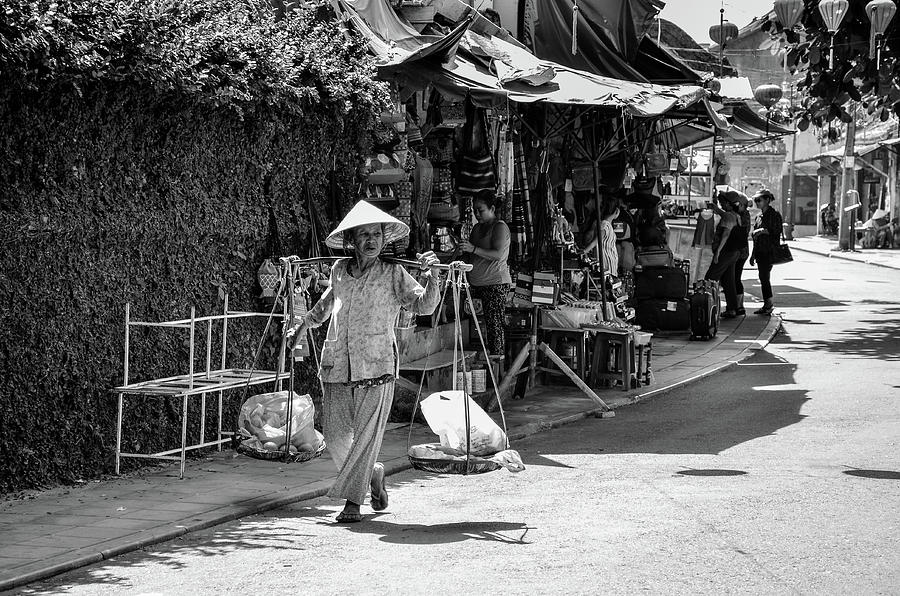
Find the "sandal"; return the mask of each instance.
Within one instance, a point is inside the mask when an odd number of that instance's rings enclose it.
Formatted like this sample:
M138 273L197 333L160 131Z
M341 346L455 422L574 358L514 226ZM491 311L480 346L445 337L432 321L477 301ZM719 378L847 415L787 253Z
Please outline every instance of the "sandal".
M354 523L363 521L364 517L361 513L357 512L357 513L343 511L335 518L337 523Z
M370 503L373 511L382 511L388 507L388 494L385 487L385 472L383 464L377 462L374 467L370 483L371 495Z

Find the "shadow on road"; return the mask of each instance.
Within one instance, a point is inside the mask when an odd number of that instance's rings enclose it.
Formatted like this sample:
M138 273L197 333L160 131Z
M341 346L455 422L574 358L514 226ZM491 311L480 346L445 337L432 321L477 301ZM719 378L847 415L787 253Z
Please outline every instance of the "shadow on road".
M844 307L848 305L843 302L836 301L811 291L796 287L787 285L773 285L773 291L777 308L794 308L815 307L819 308L832 307ZM757 296L761 296L761 289L758 281L744 281L745 287L752 288L752 293Z
M500 522L463 522L431 525L417 524L398 524L380 520L376 517L363 523L347 525L347 529L355 533L380 534L379 541L396 544L406 544L429 545L455 543L469 540L499 542L511 544L530 544L524 539L531 528L522 523ZM503 533L518 534L517 538Z
M689 391L680 391L618 410L615 418L587 422L565 429L567 433L578 433L574 440L561 441L553 432L518 447L526 465L545 465L546 456L553 454L716 454L742 443L773 434L804 419L799 411L808 399L806 390L795 384L794 377L796 365L765 351L760 351L735 367L692 385ZM724 473L720 471L696 471L694 475Z
M900 471L884 470L875 470L854 469L842 472L847 475L872 479L879 479L900 480Z
M727 469L689 469L678 472L679 475L692 476L712 477L723 476L735 476L746 475L747 471Z

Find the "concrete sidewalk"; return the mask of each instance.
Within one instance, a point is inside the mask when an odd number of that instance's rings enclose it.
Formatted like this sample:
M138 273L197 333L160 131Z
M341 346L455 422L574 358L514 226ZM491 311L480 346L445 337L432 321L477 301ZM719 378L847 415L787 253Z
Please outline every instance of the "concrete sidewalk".
M788 243L792 249L817 254L828 257L835 258L896 269L900 269L900 249L864 249L858 248L854 251L841 251L838 247L838 242L835 237L823 236L813 236L809 237L796 238Z
M228 521L325 494L337 473L328 455L298 465L262 461L225 451L189 462L183 481L177 478L177 466L168 466L133 476L46 491L30 499L0 503L0 591L19 586ZM723 322L716 340L691 342L684 333L653 336L653 385L628 391L609 389L597 392L612 409L657 396L731 366L767 345L780 326L780 319L751 315ZM506 418L513 449L516 439L596 414L598 405L572 386L540 386L529 392L525 399L506 404ZM409 468L406 451L409 425L392 425L386 433L381 458L389 474ZM425 426L414 425L413 444L437 440Z

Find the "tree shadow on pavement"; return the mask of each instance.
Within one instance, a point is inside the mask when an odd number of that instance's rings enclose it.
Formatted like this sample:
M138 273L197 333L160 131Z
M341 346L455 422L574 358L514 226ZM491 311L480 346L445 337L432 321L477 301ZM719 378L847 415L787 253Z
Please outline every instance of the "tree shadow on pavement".
M512 544L530 544L525 539L530 527L523 523L501 522L462 522L430 525L420 524L398 524L380 520L376 517L361 523L344 526L351 532L367 534L381 534L379 540L386 543L401 544L430 545L455 543L469 540L497 542Z
M882 309L872 313L873 316L883 315L887 318L859 320L856 327L835 331L827 338L804 341L800 340L792 340L787 336L776 338L772 343L790 343L793 348L815 351L825 351L850 356L894 362L900 360L900 322L895 318L900 309Z
M196 556L211 557L226 556L235 552L256 549L269 552L273 549L300 555L301 551L315 551L314 543L304 539L316 536L299 532L296 527L290 524L291 516L278 516L265 513L216 526L214 530L185 534L172 540L154 545L93 564L50 579L30 584L17 593L32 595L45 595L65 593L74 587L120 585L125 586L131 581L129 576L119 570L161 565L174 570L185 569L197 564ZM329 517L333 512L306 507L303 517Z

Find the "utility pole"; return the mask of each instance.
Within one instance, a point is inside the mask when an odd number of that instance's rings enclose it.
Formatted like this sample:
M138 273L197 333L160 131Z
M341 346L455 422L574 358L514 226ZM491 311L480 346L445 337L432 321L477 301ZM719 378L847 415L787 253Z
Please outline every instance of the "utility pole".
M847 126L844 156L842 166L842 173L841 190L839 200L840 207L839 214L839 250L853 250L854 240L854 219L855 209L849 207L856 202L856 177L854 167L856 121L855 106L851 111L851 120Z
M791 151L789 166L789 175L785 221L787 225L784 228L783 233L785 240L793 240L795 204L795 196L796 192L795 185L795 171L797 136L798 132L795 127L794 133L792 134ZM791 114L793 117L794 99L794 88L792 80L790 83L790 106Z

